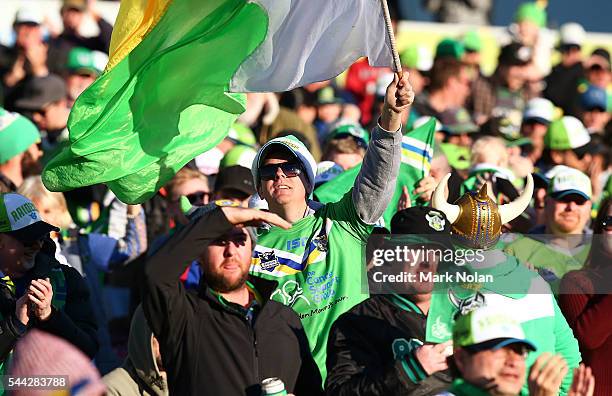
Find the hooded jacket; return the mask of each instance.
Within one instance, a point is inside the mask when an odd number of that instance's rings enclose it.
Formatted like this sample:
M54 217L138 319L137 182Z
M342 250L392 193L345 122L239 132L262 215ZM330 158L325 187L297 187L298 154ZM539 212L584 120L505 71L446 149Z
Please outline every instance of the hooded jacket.
M111 396L114 395L129 396L133 395L150 396L168 396L168 388L166 379L162 376L156 361L152 347L152 343L153 333L147 324L141 305L136 310L132 319L129 336L128 345L128 356L123 365L103 377L103 381L107 386L107 394Z
M198 293L187 292L179 279L187 264L196 259L211 241L228 232L234 227L219 208L205 213L176 233L149 259L145 267L145 283L147 290L143 299L144 314L159 342L163 362L166 369L170 394L183 395L207 394L222 395L261 395L261 381L270 377L279 377L284 383L287 391L300 395L316 395L321 393L321 378L308 347L308 342L299 318L290 308L268 299L277 282L253 279L252 289L261 296L255 317L241 306L229 302L209 288L203 278Z

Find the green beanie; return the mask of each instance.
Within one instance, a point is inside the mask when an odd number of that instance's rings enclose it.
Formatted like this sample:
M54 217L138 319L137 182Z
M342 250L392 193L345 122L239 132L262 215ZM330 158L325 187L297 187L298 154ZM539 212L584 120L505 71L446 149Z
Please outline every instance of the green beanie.
M530 21L534 23L540 27L545 27L547 23L547 15L545 10L540 6L534 2L528 2L520 5L515 15L515 22L518 23L524 21Z
M253 148L243 145L237 145L228 151L222 159L220 163L220 168L225 168L230 166L239 165L250 169L252 165L254 159L257 153Z
M445 38L437 45L435 57L436 59L442 57L453 57L458 60L462 59L465 52L464 44L452 38Z
M31 145L40 141L40 134L36 126L29 120L23 116L17 113L10 112L0 107L0 164L7 162L12 158L26 151Z

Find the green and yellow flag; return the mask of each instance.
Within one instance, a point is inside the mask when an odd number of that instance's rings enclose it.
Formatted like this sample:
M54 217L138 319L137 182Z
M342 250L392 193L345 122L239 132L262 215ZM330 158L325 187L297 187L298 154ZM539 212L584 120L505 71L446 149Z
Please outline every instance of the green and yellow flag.
M228 92L277 92L335 77L361 56L367 56L372 65L390 67L392 60L380 4L371 0L314 0L289 2L270 0L123 0L112 36L110 59L105 72L76 100L68 122L69 144L48 163L43 174L43 182L51 191L64 191L91 184L106 183L121 201L128 203L142 202L150 197L192 158L217 144L225 135L236 118L245 108L245 96Z

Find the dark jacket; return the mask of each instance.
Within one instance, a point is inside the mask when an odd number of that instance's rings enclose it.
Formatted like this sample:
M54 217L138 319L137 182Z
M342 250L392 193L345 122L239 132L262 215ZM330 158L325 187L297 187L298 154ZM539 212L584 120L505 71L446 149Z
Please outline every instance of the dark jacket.
M99 34L92 37L83 37L72 31L63 31L60 35L49 42L49 49L47 65L52 73L61 75L65 71L69 53L74 47L83 47L92 50L108 53L110 45L111 37L113 26L101 17L96 20L99 30Z
M581 61L577 63L569 67L559 64L554 67L551 72L546 78L546 87L543 93L545 97L553 102L556 106L561 107L566 115L581 116L579 95L577 90L580 82L584 77L584 69Z
M21 278L10 282L4 277L0 282L0 311L4 319L0 324L3 331L0 335L0 360L4 360L12 349L16 341L30 328L34 327L45 331L67 340L92 359L98 350L97 335L97 326L93 316L88 287L85 281L74 268L60 264L43 246L43 251L39 252L36 257L35 266ZM31 280L50 277L53 289L52 313L46 321L42 322L32 318L29 322L27 328L15 317L15 304L17 299L23 295ZM50 239L45 242L46 249L55 249L55 244ZM53 275L52 271L61 271L61 276Z
M159 341L162 361L167 370L169 393L180 395L200 394L205 390L207 394L220 395L261 395L260 385L263 379L270 377L279 377L285 384L287 391L300 395L311 395L320 393L321 385L320 375L310 353L307 340L298 316L289 308L275 301L268 301L269 296L276 286L276 282L252 279L253 285L262 297L264 302L252 322L239 305L224 301L211 291L203 280L198 292L187 292L179 279L186 267L186 263L192 263L211 241L231 230L233 226L227 220L220 209L215 209L189 224L170 238L148 261L145 267L145 282L147 290L143 299L143 307L148 323Z
M452 379L448 371L438 372L428 377L414 355L414 349L425 343L426 325L427 318L414 303L401 296L395 295L377 295L366 300L339 317L331 330L328 343L326 391L328 395L414 395L429 395L436 394L450 386Z

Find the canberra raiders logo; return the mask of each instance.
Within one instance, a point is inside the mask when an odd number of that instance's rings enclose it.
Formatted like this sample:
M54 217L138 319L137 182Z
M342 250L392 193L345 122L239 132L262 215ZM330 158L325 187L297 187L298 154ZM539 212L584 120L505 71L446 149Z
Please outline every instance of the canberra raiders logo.
M260 267L264 270L272 272L279 264L278 260L274 251L271 251L267 252L263 252L259 253L260 263Z
M322 234L320 235L319 235L313 239L313 242L318 250L321 252L327 252L328 250L328 242L327 235L323 234Z
M452 289L449 288L448 291L449 298L451 302L457 309L457 311L454 315L454 319L457 319L458 316L465 315L470 312L476 309L485 305L485 298L483 294L477 291L475 294L464 299L462 299L454 293Z
M445 219L444 218L441 214L433 211L431 211L431 212L425 215L426 220L427 220L430 227L434 230L439 232L444 230L445 223Z

